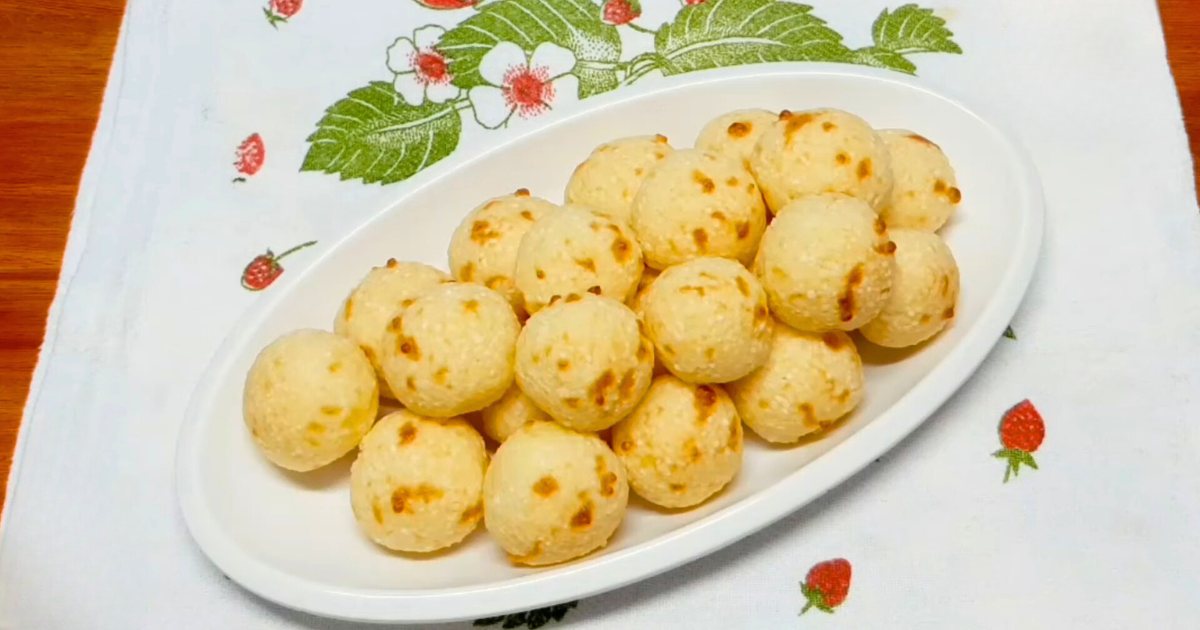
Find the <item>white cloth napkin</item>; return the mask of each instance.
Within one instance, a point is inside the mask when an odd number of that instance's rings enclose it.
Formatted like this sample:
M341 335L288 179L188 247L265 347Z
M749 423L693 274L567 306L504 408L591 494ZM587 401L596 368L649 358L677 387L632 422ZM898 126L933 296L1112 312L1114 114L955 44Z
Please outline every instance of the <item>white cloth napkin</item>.
M731 627L952 628L1195 628L1200 612L1200 269L1200 225L1183 125L1152 0L926 0L964 52L955 54L932 20L898 2L812 0L831 29L862 59L908 68L934 87L988 105L1017 130L1041 170L1048 204L1046 240L1039 270L1014 326L1018 339L1002 339L980 371L920 431L839 489L758 535L666 575L580 602L561 622L579 628ZM59 286L20 437L0 538L0 628L324 628L349 626L281 609L238 588L208 562L186 533L174 495L174 449L183 409L200 372L242 311L262 296L238 286L243 267L256 255L317 239L281 263L291 273L404 191L409 182L382 186L299 169L325 108L375 80L390 90L389 47L428 23L449 28L479 13L475 8L441 11L407 0L309 1L283 21L300 0L275 1L270 12L248 0L199 2L131 0L77 205ZM1004 484L997 425L1004 410L1026 397L1042 412L1047 430L1033 469ZM465 111L458 151L474 151L572 110L569 81L553 110L492 132L475 121L495 122L495 94L477 93L478 116ZM801 585L811 565L842 557L854 568L848 597L830 614L804 607ZM265 162L255 174L239 174L231 163L234 148L254 132L265 142ZM654 29L683 9L672 0L644 0L637 26ZM621 61L650 50L652 37L623 25ZM872 25L886 7L905 18L885 20L873 43ZM400 45L391 66L404 72L409 51ZM602 63L588 85L609 81ZM395 86L412 96L413 84L402 78Z

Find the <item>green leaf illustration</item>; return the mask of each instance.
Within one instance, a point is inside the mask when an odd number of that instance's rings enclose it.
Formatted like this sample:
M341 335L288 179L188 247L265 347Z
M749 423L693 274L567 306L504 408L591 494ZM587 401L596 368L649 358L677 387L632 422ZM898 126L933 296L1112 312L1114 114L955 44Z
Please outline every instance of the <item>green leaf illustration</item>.
M549 623L561 621L571 609L577 607L578 601L566 603L519 613L486 618L475 620L473 625L478 627L483 626L491 626L501 624L503 629L526 628L533 630L543 627Z
M437 48L448 58L455 85L467 89L486 83L479 74L478 69L482 57L498 43L504 41L513 42L530 54L541 43L551 42L571 50L579 61L574 73L580 81L580 99L612 89L618 86L616 66L621 54L620 36L616 28L601 21L600 6L588 0L500 0L482 6L477 14L460 23L445 34Z
M843 45L841 36L812 14L809 6L776 0L711 0L702 4L684 7L670 24L665 25L655 35L655 47L658 54L658 68L665 76L713 68L755 63L786 61L848 61L850 51Z
M374 81L368 86L351 91L348 96L328 108L316 131L307 138L311 145L301 167L301 171L320 171L340 174L342 180L361 178L365 183L392 183L406 179L449 155L457 147L461 132L461 118L453 102L438 104L428 102L416 107L406 104L388 83Z
M886 8L875 21L872 31L875 49L903 55L913 53L940 52L962 54L962 49L951 39L953 34L945 25L945 20L933 14L933 9L921 8L915 4L906 4L890 12Z
M854 63L881 68L894 70L908 74L915 74L916 66L901 54L873 47L862 48L851 53L851 59Z

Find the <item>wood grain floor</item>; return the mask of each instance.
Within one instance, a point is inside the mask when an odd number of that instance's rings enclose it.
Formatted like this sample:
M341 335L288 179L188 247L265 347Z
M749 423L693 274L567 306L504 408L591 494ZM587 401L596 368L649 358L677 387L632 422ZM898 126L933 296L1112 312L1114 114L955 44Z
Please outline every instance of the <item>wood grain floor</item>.
M86 157L124 8L124 0L0 0L0 135L6 142L0 153L0 345L0 480L6 479L32 371L43 336L47 308L53 296L80 173ZM1193 0L1159 0L1171 62L1183 103L1194 157L1200 149L1200 4ZM6 486L0 484L0 501L2 505Z

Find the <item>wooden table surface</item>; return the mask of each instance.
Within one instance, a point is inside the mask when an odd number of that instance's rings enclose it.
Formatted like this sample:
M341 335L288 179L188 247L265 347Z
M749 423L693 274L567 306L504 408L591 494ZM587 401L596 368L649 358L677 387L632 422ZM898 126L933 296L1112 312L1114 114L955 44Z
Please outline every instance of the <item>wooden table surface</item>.
M6 479L32 372L43 335L47 310L54 293L79 178L87 154L124 8L124 0L0 0L0 133L6 145L0 156L0 296L0 460L0 479ZM1195 0L1160 0L1170 60L1182 98L1194 157L1200 147L1200 9L1194 9ZM0 485L0 505L5 497L6 485Z

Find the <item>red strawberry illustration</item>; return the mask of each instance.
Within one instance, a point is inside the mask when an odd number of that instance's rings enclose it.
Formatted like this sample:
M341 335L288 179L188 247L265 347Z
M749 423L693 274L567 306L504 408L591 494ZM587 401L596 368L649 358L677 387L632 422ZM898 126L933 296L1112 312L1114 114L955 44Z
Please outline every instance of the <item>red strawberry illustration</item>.
M688 6L692 6L702 4L706 2L706 0L683 0L684 5Z
M804 614L812 607L827 613L833 613L835 609L845 601L850 587L852 568L850 563L846 559L838 558L816 564L810 569L802 586L802 592L808 601L800 613Z
M270 25L275 29L279 23L286 23L292 17L302 9L303 0L270 0L269 5L262 9Z
M317 241L309 241L291 248L276 256L269 248L265 254L256 257L244 268L241 278L241 283L244 288L251 291L260 291L267 288L284 272L284 268L280 265L279 261L295 252L313 245Z
M236 151L236 160L234 164L238 172L246 176L252 176L260 170L265 160L265 145L259 133L253 133L240 143ZM245 177L239 176L233 180L238 183L245 181Z
M1020 466L1024 464L1035 470L1039 469L1032 455L1042 444L1045 434L1045 427L1043 419L1032 403L1026 399L1009 409L1003 416L999 426L1000 438L1003 448L995 453L995 457L1007 460L1004 482L1018 475Z
M604 22L617 26L623 25L627 24L641 15L642 11L639 0L606 0L603 5L602 12L602 18Z
M414 0L419 4L425 7L437 10L454 10L472 7L478 4L479 0Z

